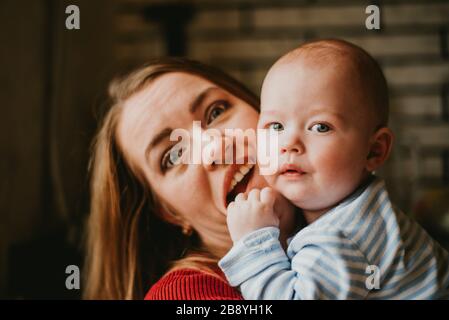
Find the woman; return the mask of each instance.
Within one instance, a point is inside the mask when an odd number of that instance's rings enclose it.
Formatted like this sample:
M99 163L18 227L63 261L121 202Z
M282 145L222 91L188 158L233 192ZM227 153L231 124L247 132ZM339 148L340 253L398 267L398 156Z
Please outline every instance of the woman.
M157 60L112 83L110 90L112 105L106 115L94 142L91 164L91 211L88 227L88 252L86 264L87 271L85 297L96 299L226 299L241 299L239 292L229 286L217 266L217 262L232 246L226 224L226 206L238 192L248 192L253 188L266 186L265 181L254 167L231 191L232 176L244 165L219 164L221 159L212 159L202 164L180 164L173 160L173 155L182 157L183 149L173 152L174 143L168 139L172 129L180 128L191 131L193 121L200 121L203 128L218 130L224 135L224 129L255 129L258 118L258 98L238 82L221 71L199 63L182 59ZM297 225L292 206L280 197L276 204L281 216L281 236L284 241ZM255 151L254 145L248 145L248 154Z

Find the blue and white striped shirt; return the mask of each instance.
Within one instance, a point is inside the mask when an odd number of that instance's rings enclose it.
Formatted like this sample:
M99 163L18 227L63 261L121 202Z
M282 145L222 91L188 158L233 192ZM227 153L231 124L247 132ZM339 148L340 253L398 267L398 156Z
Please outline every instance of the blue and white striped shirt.
M361 188L347 199L314 222L297 233L291 240L285 254L278 239L280 229L273 227L267 227L254 231L237 242L219 264L232 286L240 286L244 299L449 299L449 254L425 232L419 225L396 208L391 203L383 180L375 178L367 187Z

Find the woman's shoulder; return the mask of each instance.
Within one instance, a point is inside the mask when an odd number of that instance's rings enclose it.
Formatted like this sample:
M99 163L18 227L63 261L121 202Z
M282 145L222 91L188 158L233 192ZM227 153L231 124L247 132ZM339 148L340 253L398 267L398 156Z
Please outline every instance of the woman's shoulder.
M215 275L204 271L189 269L177 269L166 274L153 285L145 296L145 300L241 300L242 296L235 288L231 287L222 274Z

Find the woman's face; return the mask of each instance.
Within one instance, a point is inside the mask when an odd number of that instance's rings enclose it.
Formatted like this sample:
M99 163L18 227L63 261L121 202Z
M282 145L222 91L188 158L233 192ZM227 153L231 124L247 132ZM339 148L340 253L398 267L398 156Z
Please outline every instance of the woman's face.
M162 75L125 101L118 125L118 139L128 161L142 172L160 201L168 206L181 220L183 225L188 225L197 231L204 244L225 251L230 247L231 243L226 223L226 209L228 192L233 175L243 165L225 164L224 160L219 164L211 163L220 159L209 159L208 163L196 164L183 163L175 164L170 152L178 141L170 141L170 132L175 129L185 129L193 136L192 130L194 121L201 121L201 129L216 129L224 136L225 129L256 129L259 113L249 105L216 85L200 77L185 73L177 72ZM239 190L248 192L254 187L260 188L266 186L265 179L254 169L247 174L248 178L242 180ZM247 153L252 156L255 152L255 146L249 145ZM292 225L292 213L289 218L281 219ZM215 152L217 157L226 153ZM173 155L181 155L176 151ZM215 144L218 139L213 139Z

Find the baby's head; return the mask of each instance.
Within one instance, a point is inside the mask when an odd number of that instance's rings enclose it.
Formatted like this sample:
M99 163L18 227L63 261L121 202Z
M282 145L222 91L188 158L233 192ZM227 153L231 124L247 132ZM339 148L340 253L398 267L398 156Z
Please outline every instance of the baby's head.
M279 139L278 159L279 165L276 173L266 177L270 185L303 210L311 212L325 212L353 192L369 174L383 164L389 154L393 138L391 131L387 128L388 116L388 93L386 81L379 66L371 56L359 47L340 40L323 40L306 44L280 58L269 71L264 81L261 96L261 114L258 128L270 129L273 134L277 134Z

